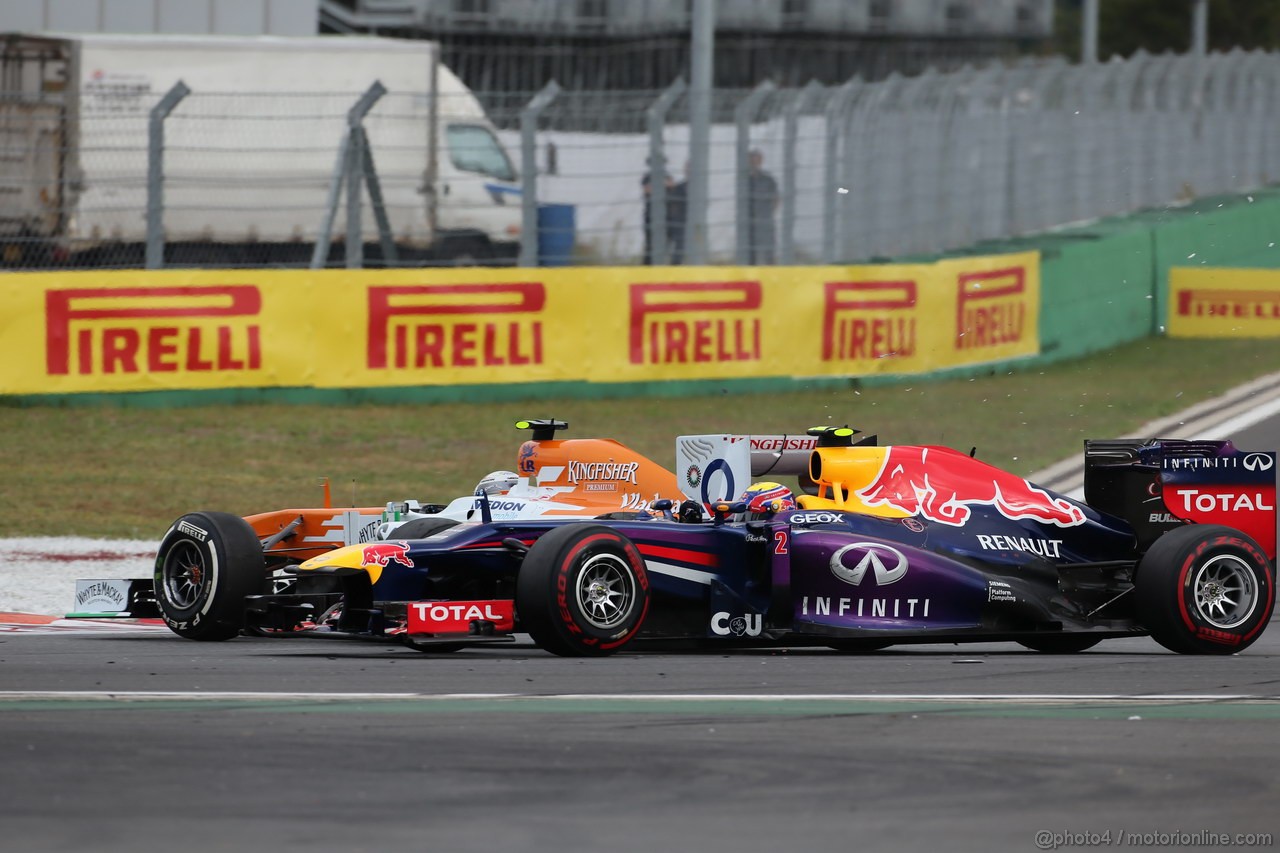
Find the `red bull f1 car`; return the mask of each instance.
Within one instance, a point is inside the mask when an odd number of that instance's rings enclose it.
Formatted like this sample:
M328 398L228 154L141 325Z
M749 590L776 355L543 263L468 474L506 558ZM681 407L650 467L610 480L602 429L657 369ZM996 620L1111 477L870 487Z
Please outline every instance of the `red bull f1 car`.
M911 643L1011 641L1040 652L1077 653L1107 638L1148 635L1175 653L1230 654L1250 646L1268 625L1275 600L1276 454L1239 451L1228 441L1086 441L1084 502L1057 494L954 449L931 446L884 446L850 428L825 427L786 436L708 435L678 437L675 473L612 440L556 438L563 421L521 422L534 433L516 455L521 485L504 496L481 494L447 506L404 506L410 521L387 525L379 510L287 510L244 518L214 511L184 514L165 534L148 580L82 582L97 598L74 616L160 615L175 633L194 640L226 640L237 636L399 639L422 651L446 651L528 635L542 648L560 655L605 655L647 640L824 646L855 652ZM754 480L796 476L798 498L761 507L734 500Z

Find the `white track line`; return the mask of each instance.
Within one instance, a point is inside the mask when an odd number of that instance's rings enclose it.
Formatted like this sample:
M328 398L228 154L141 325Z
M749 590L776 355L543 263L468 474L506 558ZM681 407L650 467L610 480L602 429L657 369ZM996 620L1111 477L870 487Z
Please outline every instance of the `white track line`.
M1245 694L860 694L630 694L404 693L127 691L0 691L0 701L25 700L103 700L136 701L188 700L207 701L374 701L423 700L445 702L480 700L534 700L539 702L590 701L661 703L738 702L776 703L817 701L846 703L853 702L885 703L898 702L1041 703L1142 702L1146 703L1242 701L1280 702L1280 696Z

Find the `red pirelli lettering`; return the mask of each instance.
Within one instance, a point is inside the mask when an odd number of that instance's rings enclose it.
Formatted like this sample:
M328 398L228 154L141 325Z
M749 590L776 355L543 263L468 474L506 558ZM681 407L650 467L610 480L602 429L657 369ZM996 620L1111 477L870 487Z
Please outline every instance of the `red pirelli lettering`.
M541 282L514 283L374 286L368 287L367 367L371 369L517 366L543 363L542 321L536 318L546 306L546 288ZM494 314L513 315L507 320L487 319ZM441 322L444 317L458 317L456 322Z
M960 274L957 281L957 322L955 348L960 350L980 348L1022 342L1025 332L1026 306L1022 297L1025 291L1025 269L1020 266L999 270Z
M639 283L630 285L629 359L632 364L703 363L761 360L761 310L763 300L760 281L714 282ZM754 316L713 316L727 312L752 312Z
M85 376L99 370L105 374L150 372L259 370L262 365L260 324L249 321L260 317L262 302L259 288L254 285L203 285L197 286L49 289L45 298L46 368L48 375L65 375L71 373L73 357L76 372ZM197 320L207 318L245 318L240 323L149 325L149 320Z
M821 360L827 361L910 357L916 350L916 318L913 313L917 302L917 282L911 280L885 281L824 282Z

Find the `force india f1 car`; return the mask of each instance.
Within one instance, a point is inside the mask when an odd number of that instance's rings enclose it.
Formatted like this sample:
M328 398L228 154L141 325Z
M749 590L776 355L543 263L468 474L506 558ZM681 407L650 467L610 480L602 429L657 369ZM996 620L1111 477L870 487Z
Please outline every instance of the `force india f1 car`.
M526 631L541 648L560 655L605 655L650 638L876 649L903 643L1011 641L1044 653L1080 652L1107 638L1146 635L1177 653L1230 654L1253 644L1270 620L1275 598L1276 514L1275 453L1239 451L1225 441L1086 441L1085 503L1051 492L961 452L936 446L883 446L849 428L823 427L802 436L705 435L677 439L677 475L609 439L556 439L563 421L534 421L516 460L522 483L505 495L466 497L447 506L392 505L411 519L404 523L377 508L286 510L243 518L213 511L185 514L165 533L150 580L80 582L77 616L161 616L175 633L194 640L225 640L239 635L394 639L428 652L506 641ZM753 479L797 474L802 491L794 507L750 514L732 499Z

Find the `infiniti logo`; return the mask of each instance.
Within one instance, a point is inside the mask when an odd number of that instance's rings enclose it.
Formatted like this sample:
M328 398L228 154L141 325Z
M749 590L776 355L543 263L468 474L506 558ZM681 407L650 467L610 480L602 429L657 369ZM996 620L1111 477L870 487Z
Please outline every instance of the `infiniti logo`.
M857 542L842 547L833 554L830 561L830 568L833 574L842 581L856 586L860 584L868 569L873 571L876 585L884 586L902 579L907 574L908 564L905 555L893 548L883 544L868 542ZM843 558L845 554L852 550L860 550L863 554L854 567L846 565Z
M1244 467L1250 471L1266 471L1271 469L1274 465L1274 461L1271 455L1262 453L1253 453L1246 455L1243 461Z

